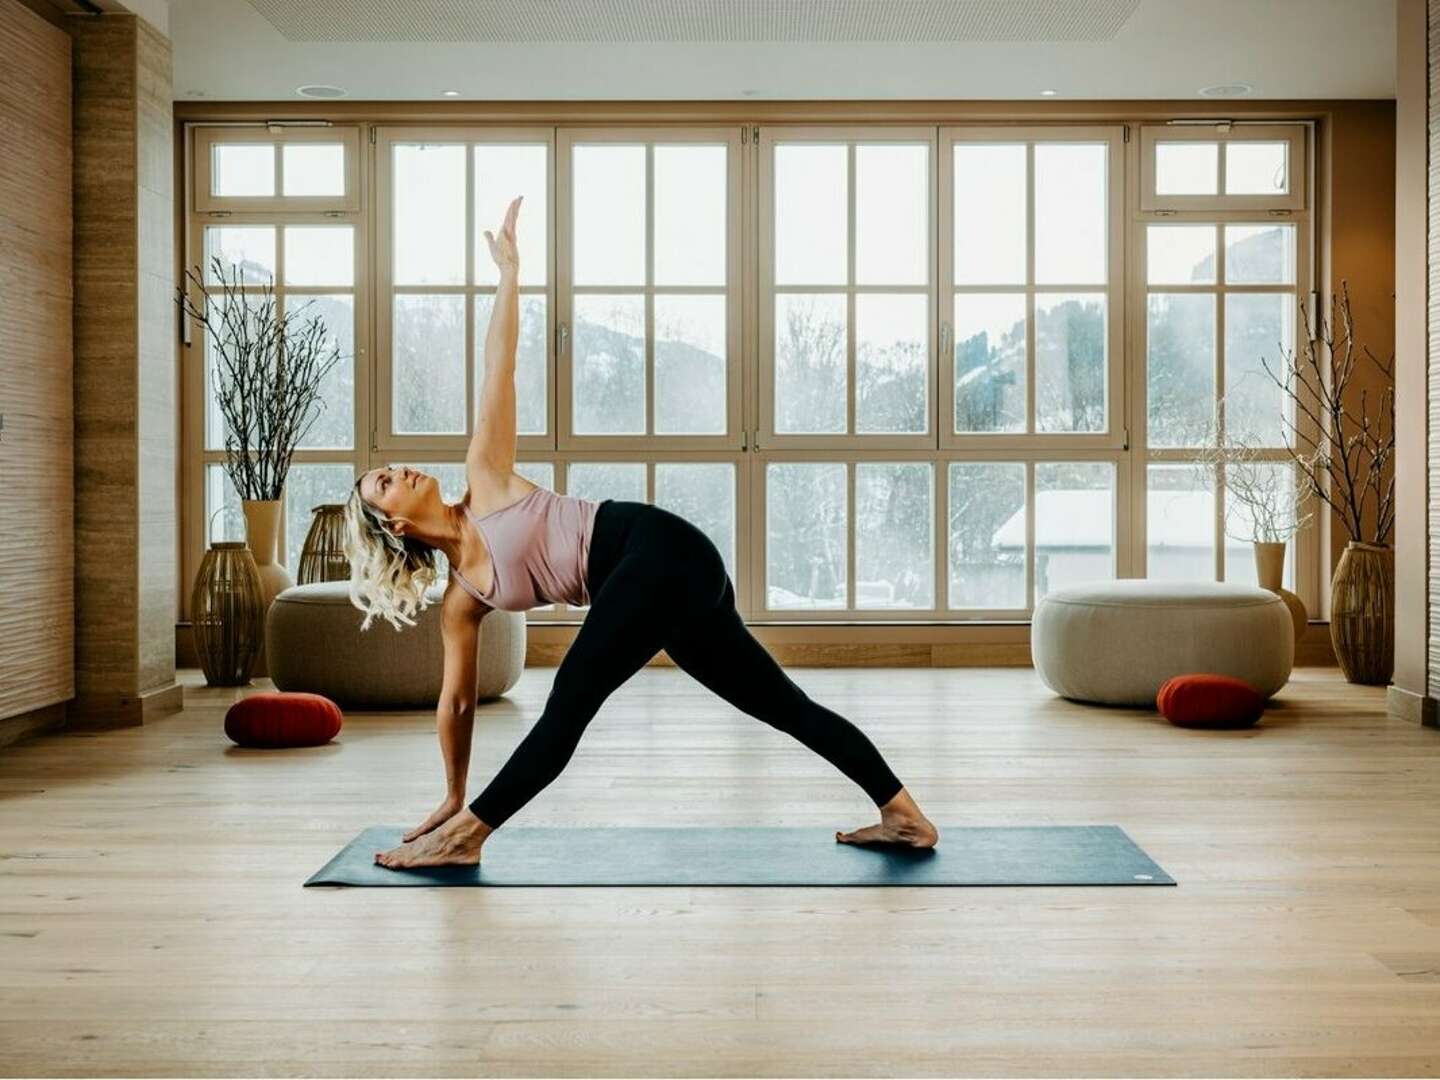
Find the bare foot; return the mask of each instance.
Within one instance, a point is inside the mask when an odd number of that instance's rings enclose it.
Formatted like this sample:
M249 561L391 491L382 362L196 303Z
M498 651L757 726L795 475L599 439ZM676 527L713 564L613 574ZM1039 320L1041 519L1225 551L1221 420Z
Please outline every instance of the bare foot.
M391 869L399 869L451 865L479 865L484 840L492 830L465 806L440 826L429 832L389 850L375 853L374 863Z
M906 790L902 788L900 792L881 808L881 820L879 824L861 828L852 832L836 832L837 842L861 845L874 844L895 844L924 849L934 847L939 838L938 829L924 815Z

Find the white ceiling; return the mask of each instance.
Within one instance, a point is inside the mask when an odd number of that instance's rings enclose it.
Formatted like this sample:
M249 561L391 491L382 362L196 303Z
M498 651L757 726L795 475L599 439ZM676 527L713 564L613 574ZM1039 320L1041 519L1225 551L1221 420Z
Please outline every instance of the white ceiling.
M1386 98L1395 96L1395 0L169 0L177 100L298 100L296 86L319 83L342 86L351 100L433 100L449 88L472 100L894 99L1030 99L1051 88L1063 99L1195 98L1200 87L1237 82L1251 83L1256 98Z

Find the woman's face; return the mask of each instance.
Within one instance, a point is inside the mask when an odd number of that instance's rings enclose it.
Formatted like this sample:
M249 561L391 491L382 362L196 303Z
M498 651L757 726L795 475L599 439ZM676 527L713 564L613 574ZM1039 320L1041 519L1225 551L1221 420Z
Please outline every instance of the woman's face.
M400 464L370 470L361 477L360 496L389 517L405 517L413 520L421 517L438 494L438 478L411 467Z

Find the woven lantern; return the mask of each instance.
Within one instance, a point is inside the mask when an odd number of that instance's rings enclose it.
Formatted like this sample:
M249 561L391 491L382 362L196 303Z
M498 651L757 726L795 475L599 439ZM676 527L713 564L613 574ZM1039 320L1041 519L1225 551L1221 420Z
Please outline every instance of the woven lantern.
M351 573L350 563L342 548L345 525L343 504L323 504L312 508L313 519L304 542L298 568L297 583L302 585L316 582L349 580Z
M253 554L245 542L214 542L204 556L192 591L190 607L195 649L208 684L214 686L238 686L247 684L264 646L264 606L260 578Z

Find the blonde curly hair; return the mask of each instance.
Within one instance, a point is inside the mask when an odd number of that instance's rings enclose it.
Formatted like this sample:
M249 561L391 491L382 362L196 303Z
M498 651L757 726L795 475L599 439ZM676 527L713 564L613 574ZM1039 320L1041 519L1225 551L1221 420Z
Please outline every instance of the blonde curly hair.
M360 630L367 630L376 615L387 619L398 633L404 624L416 626L413 614L433 602L425 593L439 578L437 552L432 546L412 538L398 536L387 526L387 516L362 498L359 488L363 473L356 483L345 505L345 534L343 546L351 568L349 587L351 602L365 614Z

